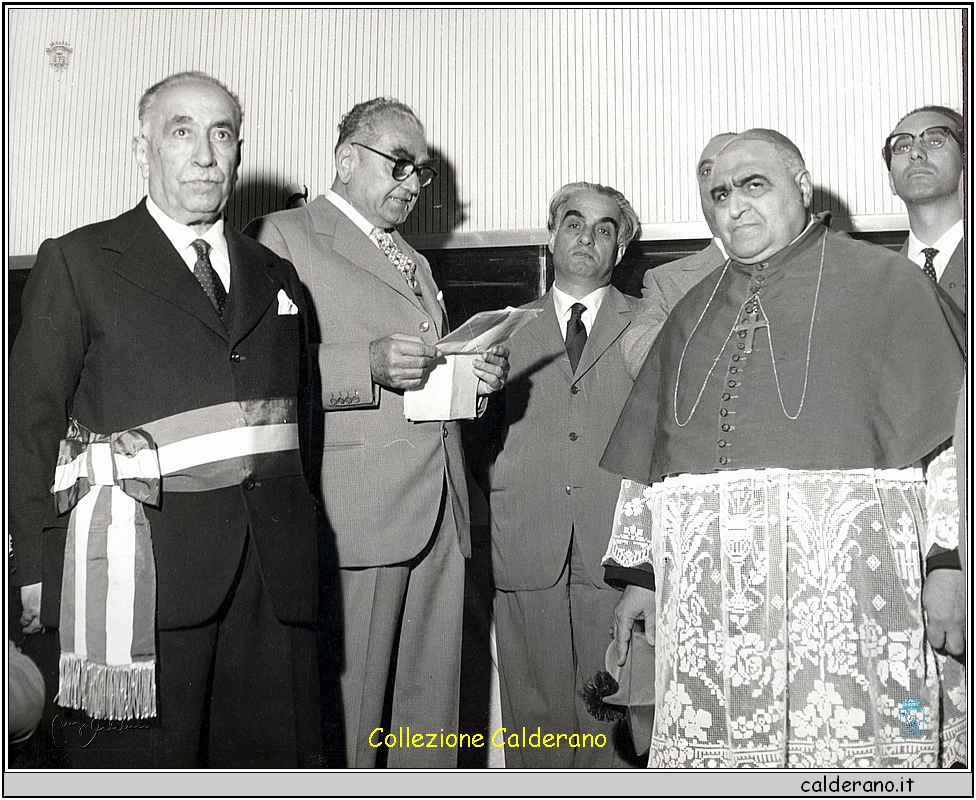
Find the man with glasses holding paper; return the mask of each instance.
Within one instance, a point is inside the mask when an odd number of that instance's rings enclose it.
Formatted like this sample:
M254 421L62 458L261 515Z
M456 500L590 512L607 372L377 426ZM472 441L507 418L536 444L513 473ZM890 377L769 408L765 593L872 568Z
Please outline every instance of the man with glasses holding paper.
M386 97L358 104L341 119L335 153L336 177L330 190L303 208L276 213L251 223L250 234L294 263L310 293L320 329L311 336L317 350L324 420L322 432L321 494L328 523L336 535L340 573L343 652L342 678L346 766L374 768L382 751L390 768L454 768L457 748L413 746L412 736L457 732L464 573L463 559L470 554L469 515L464 461L458 422L408 422L403 413L403 391L419 388L441 354L435 343L449 330L445 309L427 261L396 232L436 173L428 158L424 126L408 106ZM480 396L503 388L508 368L507 349L496 345L473 362ZM390 718L383 719L389 681L392 685Z
M904 201L908 210L910 232L902 253L921 267L930 278L946 291L956 306L965 314L966 302L966 273L961 174L963 165L965 130L963 117L953 110L942 106L925 106L911 112L901 119L885 143L883 155L889 174L889 183L893 193Z

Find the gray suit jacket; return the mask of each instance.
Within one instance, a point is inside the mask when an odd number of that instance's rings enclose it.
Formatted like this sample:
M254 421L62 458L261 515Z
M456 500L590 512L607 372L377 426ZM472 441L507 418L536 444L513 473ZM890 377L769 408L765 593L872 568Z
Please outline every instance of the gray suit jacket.
M403 415L403 394L372 383L369 361L369 342L392 334L410 334L432 344L448 331L446 312L427 261L394 232L395 242L417 265L416 277L423 294L419 298L377 246L344 214L322 195L303 208L278 212L251 222L246 232L294 264L309 293L319 329L312 334L312 347L317 349L324 417L321 492L327 517L336 537L340 567L366 567L401 563L417 555L429 541L435 527L445 486L448 496L446 512L455 514L461 552L470 555L468 495L458 422L408 422Z
M525 307L542 309L542 314L511 337L510 374L504 394L505 418L491 482L491 533L495 585L501 590L534 590L555 585L565 564L573 530L584 555L584 567L592 584L603 587L601 560L607 548L620 482L618 478L597 466L634 381L626 373L620 349L620 338L635 316L639 301L610 286L594 322L575 375L571 369L550 292Z
M953 252L943 273L938 282L939 287L943 288L953 302L965 316L966 310L966 242L964 237ZM907 238L900 252L907 257L908 249L908 241Z
M713 240L704 250L692 255L646 271L644 275L640 311L630 328L624 335L621 347L628 374L635 379L660 329L670 312L686 293L726 260Z

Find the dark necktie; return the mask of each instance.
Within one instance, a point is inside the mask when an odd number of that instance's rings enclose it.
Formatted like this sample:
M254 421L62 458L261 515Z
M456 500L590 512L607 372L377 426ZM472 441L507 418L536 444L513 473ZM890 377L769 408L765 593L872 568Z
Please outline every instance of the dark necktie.
M934 265L934 257L938 254L939 250L935 248L930 247L922 249L922 252L925 256L925 261L922 268L924 273L934 282L938 283L938 280Z
M374 228L373 233L380 249L397 269L403 274L408 284L412 289L416 290L418 285L415 277L417 267L413 260L400 249L389 232L379 228Z
M222 317L227 297L223 284L214 269L209 258L210 244L204 240L198 239L191 244L197 254L197 259L193 268L193 273L220 316Z
M581 318L586 309L585 305L578 303L574 303L571 308L571 319L567 322L566 335L566 348L572 371L575 372L579 363L587 338L586 330Z

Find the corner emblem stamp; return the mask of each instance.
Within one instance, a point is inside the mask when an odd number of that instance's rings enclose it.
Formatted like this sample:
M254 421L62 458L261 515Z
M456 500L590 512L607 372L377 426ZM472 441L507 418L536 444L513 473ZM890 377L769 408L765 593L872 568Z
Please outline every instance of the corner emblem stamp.
M60 74L66 70L70 62L70 56L74 52L68 42L58 41L50 44L46 49L50 64L53 69Z

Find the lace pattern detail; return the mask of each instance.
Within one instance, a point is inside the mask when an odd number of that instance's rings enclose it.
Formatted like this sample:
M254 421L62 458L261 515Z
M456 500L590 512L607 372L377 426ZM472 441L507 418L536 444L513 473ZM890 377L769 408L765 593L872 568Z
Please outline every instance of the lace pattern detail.
M967 760L965 672L960 662L937 655L925 641L921 597L926 488L920 469L835 471L751 470L674 478L640 491L641 508L618 506L618 518L641 530L613 540L607 557L640 559L649 529L657 591L656 714L649 767L669 768L746 766L820 768L936 767ZM622 504L637 500L633 486L621 490Z

